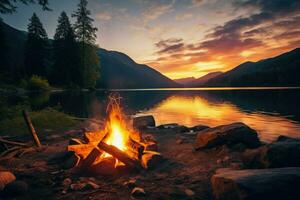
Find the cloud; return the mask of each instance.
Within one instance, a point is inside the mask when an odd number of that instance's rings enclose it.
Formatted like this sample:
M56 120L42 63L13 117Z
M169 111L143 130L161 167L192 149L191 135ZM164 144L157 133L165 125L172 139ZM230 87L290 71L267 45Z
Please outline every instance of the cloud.
M143 18L145 23L146 24L158 18L164 14L165 14L171 11L174 3L176 2L174 0L166 3L164 1L163 3L159 2L159 3L150 4L142 13Z
M181 20L185 20L193 18L195 16L191 13L182 13L184 14L180 14L176 16L176 20L181 21Z
M171 71L177 71L176 77L181 70L183 75L187 71L192 70L199 74L207 73L216 70L226 71L249 59L254 61L273 56L300 46L300 1L296 1L288 0L284 1L278 0L254 0L238 1L234 0L233 6L237 9L249 9L248 13L228 21L221 25L212 28L208 34L201 41L193 43L187 43L182 39L178 38L176 39L172 38L158 41L155 45L156 49L157 59L149 62L167 75ZM213 67L205 67L205 64L214 63ZM194 3L203 3L203 1L194 1Z
M112 19L112 15L110 13L106 12L102 12L97 14L96 15L96 19L104 21L108 21Z

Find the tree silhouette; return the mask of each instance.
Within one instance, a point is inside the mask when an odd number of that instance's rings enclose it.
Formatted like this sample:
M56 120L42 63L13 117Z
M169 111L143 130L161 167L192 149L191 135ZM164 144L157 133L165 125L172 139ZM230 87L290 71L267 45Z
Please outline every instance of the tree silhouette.
M73 13L72 17L75 17L76 19L74 26L75 33L77 41L80 43L81 60L81 64L82 86L85 87L95 87L97 81L99 77L99 59L97 53L97 48L95 45L97 28L92 25L94 20L90 17L91 13L87 8L87 0L80 0L78 5L78 9Z
M7 44L4 30L1 19L0 20L0 72L2 72L7 68L6 64L7 66L7 52L8 48Z
M0 3L0 13L5 14L10 14L16 12L17 7L16 5L18 2L21 3L28 5L30 3L37 3L42 6L43 9L46 10L51 10L48 7L48 0L1 0Z
M80 60L79 59L78 46L76 42L74 32L68 17L66 13L62 12L58 20L58 24L54 38L54 63L52 75L52 80L55 84L62 85L79 85L82 81L78 79L78 74L80 73L79 68L79 64Z
M27 76L30 76L34 74L37 75L42 76L46 76L47 69L46 69L48 62L47 64L48 42L48 38L45 29L44 29L42 24L36 14L34 13L30 20L30 22L28 26L28 35L25 48L25 72Z

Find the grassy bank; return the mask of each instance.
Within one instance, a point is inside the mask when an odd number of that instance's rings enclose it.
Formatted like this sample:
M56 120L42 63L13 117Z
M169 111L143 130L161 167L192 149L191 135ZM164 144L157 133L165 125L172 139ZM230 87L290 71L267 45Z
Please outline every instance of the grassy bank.
M75 126L79 122L71 116L57 110L50 108L37 111L29 112L29 114L36 129L40 137L42 138L50 134L59 134ZM20 110L15 112L15 115L0 121L0 136L7 136L21 138L25 138L30 137L28 130L21 112Z

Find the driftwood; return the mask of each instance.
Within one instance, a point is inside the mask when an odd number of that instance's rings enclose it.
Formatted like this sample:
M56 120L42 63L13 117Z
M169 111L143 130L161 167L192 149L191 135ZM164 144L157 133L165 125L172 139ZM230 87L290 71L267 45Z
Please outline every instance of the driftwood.
M138 161L131 158L124 152L120 150L116 147L112 145L109 145L103 142L99 142L98 147L100 149L111 155L117 159L122 162L126 165L131 168L137 169L141 169L140 163Z
M31 134L34 141L36 145L36 146L40 148L41 146L41 144L37 134L32 123L30 118L28 114L24 109L23 112L23 116L25 120L28 127L29 131Z

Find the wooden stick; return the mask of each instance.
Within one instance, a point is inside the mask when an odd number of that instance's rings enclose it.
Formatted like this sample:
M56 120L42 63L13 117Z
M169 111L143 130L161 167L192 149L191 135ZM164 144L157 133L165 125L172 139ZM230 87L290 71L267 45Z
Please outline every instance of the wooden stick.
M36 145L36 146L40 148L41 146L41 144L37 134L32 123L30 118L28 114L24 109L23 111L23 116L25 120L28 127L29 131L31 134Z
M136 160L132 159L124 152L120 150L116 147L112 145L109 145L103 142L99 142L98 147L100 149L106 152L114 157L125 164L126 165L132 168L139 169L141 169L141 167L140 163Z
M0 142L5 143L3 144L8 144L12 145L23 146L25 147L30 146L28 144L19 142L11 141L1 138L0 137Z
M103 154L103 152L97 148L94 148L89 154L82 162L81 166L81 170L85 170L89 168L91 166L92 166L96 159Z
M145 147L140 143L134 140L129 137L128 142L127 140L127 144L130 150L137 153L137 158L140 159L144 151Z

